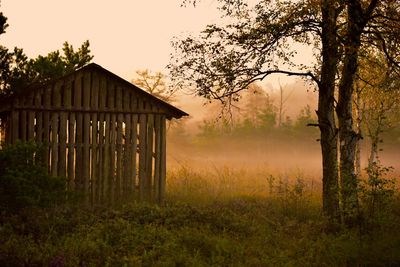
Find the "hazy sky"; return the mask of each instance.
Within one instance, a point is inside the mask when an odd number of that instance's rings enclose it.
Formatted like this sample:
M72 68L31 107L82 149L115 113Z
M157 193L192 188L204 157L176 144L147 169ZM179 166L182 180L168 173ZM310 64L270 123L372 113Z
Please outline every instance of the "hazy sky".
M189 32L198 32L208 23L216 21L219 17L214 0L205 0L196 8L191 7L181 8L181 0L115 0L111 1L93 0L1 0L1 10L8 19L9 26L5 34L1 35L0 43L10 48L17 46L23 48L29 57L35 57L40 54L44 55L51 51L61 48L64 41L68 41L77 48L85 39L90 41L94 61L113 72L126 78L137 69L163 70L168 63L170 54L172 51L170 43L172 38Z
M7 18L9 26L4 34L0 35L0 44L10 48L17 46L23 48L26 54L32 58L61 48L64 41L67 41L77 49L85 40L89 40L92 53L94 57L93 61L114 73L128 80L132 79L136 70L141 69L147 69L166 72L165 67L169 62L170 54L172 52L171 41L174 36L184 36L190 33L196 34L208 24L218 22L220 18L216 0L203 0L195 9L193 6L181 7L182 0L68 0L0 0L1 5L0 9ZM191 114L201 118L204 110L201 100L194 100L185 96L178 105ZM284 84L295 81L274 75L266 81L278 88L278 80ZM304 51L299 56L308 54ZM306 103L301 103L302 107Z

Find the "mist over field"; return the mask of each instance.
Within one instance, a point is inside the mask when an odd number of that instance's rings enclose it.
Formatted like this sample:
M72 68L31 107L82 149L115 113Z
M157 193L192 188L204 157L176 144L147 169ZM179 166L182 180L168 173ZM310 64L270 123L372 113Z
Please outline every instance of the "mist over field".
M177 105L189 113L190 117L181 121L172 122L167 133L168 140L167 163L169 169L175 169L181 166L188 166L198 169L207 169L227 167L235 169L245 169L249 171L260 168L272 173L302 172L307 178L321 180L322 173L321 150L319 140L319 131L317 127L307 126L307 119L316 122L317 93L300 80L296 82L279 86L283 89L283 123L289 120L293 129L282 130L278 123L279 106L281 99L280 88L269 84L261 84L258 89L263 95L244 92L236 105L239 109L233 109L232 116L233 124L237 124L251 109L258 110L266 103L261 101L263 97L267 96L275 116L273 125L256 133L257 129L251 129L247 132L229 133L216 131L208 135L204 133L204 126L205 122L219 126L224 119L220 117L222 108L218 102L206 102L198 97L186 95L177 99ZM392 173L393 177L400 173L400 145L399 126L394 126L388 131L384 133L380 146L379 159L384 166L390 166L394 168ZM370 141L365 134L360 142L361 148L361 166L363 170L367 167L370 150ZM301 114L308 105L309 114ZM309 118L301 118L304 115Z

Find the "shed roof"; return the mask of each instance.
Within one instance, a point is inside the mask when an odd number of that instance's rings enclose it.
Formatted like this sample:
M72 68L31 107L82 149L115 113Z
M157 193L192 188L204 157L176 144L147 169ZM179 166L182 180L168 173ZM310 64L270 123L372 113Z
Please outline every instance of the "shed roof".
M91 63L75 71L64 76L50 81L44 84L38 85L32 85L27 88L23 89L20 93L13 95L11 99L8 99L7 104L3 104L0 108L0 112L4 112L11 109L11 103L14 98L18 98L24 95L30 91L35 89L38 87L45 87L54 84L59 81L68 79L70 76L75 75L81 72L91 71L95 71L115 81L123 84L126 89L134 90L137 93L142 95L161 106L165 109L167 114L167 118L180 118L183 116L188 116L187 113L172 105L160 99L149 93L117 75L95 63Z

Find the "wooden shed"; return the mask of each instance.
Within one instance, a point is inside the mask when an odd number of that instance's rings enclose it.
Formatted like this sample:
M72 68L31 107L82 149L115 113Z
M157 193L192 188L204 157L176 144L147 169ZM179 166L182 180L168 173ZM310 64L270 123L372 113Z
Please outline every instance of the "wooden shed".
M13 96L7 104L1 103L0 110L2 114L3 136L5 143L12 144L18 141L32 141L44 144L48 149L43 158L51 175L66 177L68 182L68 189L83 192L87 203L95 204L116 203L127 198L145 201L161 202L164 196L166 181L166 120L178 119L189 114L155 97L116 75L96 64L92 63L70 74L43 85L31 88Z

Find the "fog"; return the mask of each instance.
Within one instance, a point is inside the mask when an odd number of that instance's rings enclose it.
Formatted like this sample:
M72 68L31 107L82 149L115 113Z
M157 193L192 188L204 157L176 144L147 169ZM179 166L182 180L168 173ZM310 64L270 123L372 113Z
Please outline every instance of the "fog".
M220 111L220 106L217 102L207 103L201 98L186 95L179 98L177 105L182 109L190 114L190 117L178 123L179 127L171 126L168 132L168 148L167 163L169 168L176 168L180 166L188 166L198 169L205 169L226 167L237 169L255 170L261 168L272 173L301 172L307 177L320 179L322 175L322 164L320 146L318 139L319 135L318 129L301 125L296 129L302 134L288 134L277 130L277 126L262 133L238 135L234 136L219 134L209 137L201 136L201 126L204 120L216 121ZM283 84L283 97L286 101L283 109L284 117L289 117L295 122L300 110L308 105L314 118L316 118L317 94L314 90L298 81L297 83ZM383 166L394 166L394 171L391 175L400 175L400 140L398 136L384 136L385 141L381 144L380 159ZM276 108L280 100L280 89L269 84L262 84L262 88L269 97ZM369 142L365 137L361 142L361 160L362 168L366 168L369 151ZM240 112L233 115L240 116ZM239 102L246 100L242 98Z

